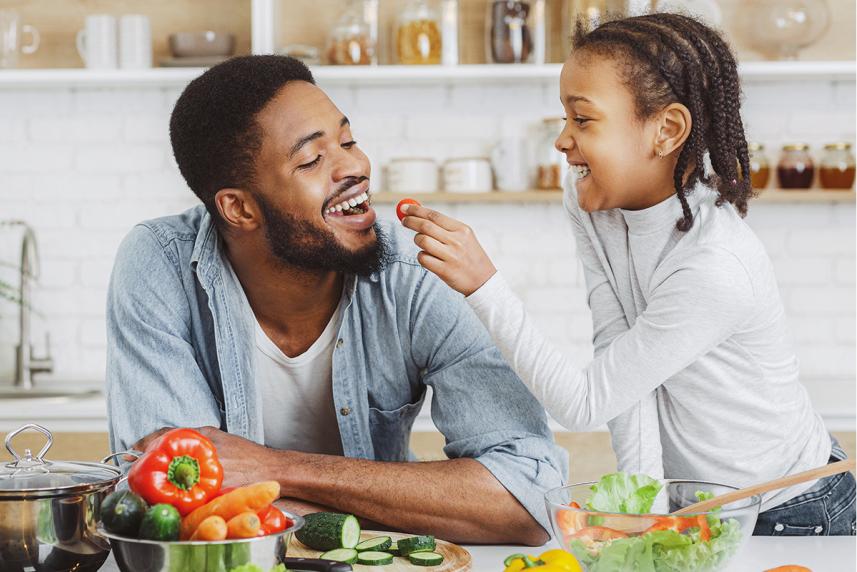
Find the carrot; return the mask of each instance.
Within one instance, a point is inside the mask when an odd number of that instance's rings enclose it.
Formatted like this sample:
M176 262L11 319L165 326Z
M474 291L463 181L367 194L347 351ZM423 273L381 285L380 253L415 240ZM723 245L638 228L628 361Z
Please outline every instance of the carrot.
M802 566L796 565L786 565L767 570L764 572L812 572L812 570L808 568Z
M220 516L216 515L212 515L203 520L191 536L189 540L196 541L218 541L226 539L228 530L226 521Z
M227 528L228 530L227 537L231 539L242 538L250 538L258 536L258 533L261 528L261 520L255 512L247 511L234 517L227 522Z
M203 520L213 515L221 516L227 523L233 518L244 512L257 512L273 502L279 497L280 485L275 481L266 481L238 488L214 499L184 517L181 527L181 538L187 540L199 526Z

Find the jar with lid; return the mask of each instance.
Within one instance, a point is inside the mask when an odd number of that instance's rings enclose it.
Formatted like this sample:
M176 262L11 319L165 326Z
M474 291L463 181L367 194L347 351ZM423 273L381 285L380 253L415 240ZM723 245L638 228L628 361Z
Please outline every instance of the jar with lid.
M809 145L801 143L787 144L782 147L782 154L777 166L777 173L780 187L784 189L808 189L812 186L815 170L814 164L809 152Z
M821 187L825 189L852 189L855 179L855 157L851 150L851 143L839 142L826 145L820 162L819 175Z
M327 51L327 61L333 65L368 65L377 63L376 51L377 47L377 38L373 37L371 22L367 21L365 11L367 2L363 0L349 0L347 8L336 22L329 35Z
M487 3L486 26L486 60L491 63L506 64L535 63L545 64L546 41L545 0L491 0Z
M441 17L435 1L429 0L408 0L406 4L398 16L396 24L396 50L398 62L404 65L433 65L441 63L442 49Z
M556 140L566 124L562 118L545 118L542 124L537 153L537 166L536 187L540 190L561 190L564 176L568 168L564 155L555 148Z
M763 189L767 187L770 177L770 165L764 151L764 146L759 143L752 142L748 144L749 153L751 185L753 189Z

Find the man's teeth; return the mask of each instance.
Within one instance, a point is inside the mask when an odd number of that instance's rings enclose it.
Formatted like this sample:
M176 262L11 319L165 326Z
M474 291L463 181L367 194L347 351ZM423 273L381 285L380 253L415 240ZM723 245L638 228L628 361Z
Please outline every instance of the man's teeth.
M330 214L346 211L355 207L369 200L369 194L364 192L364 193L358 196L342 202L334 206L331 207L326 211Z
M578 179L584 178L590 174L590 170L588 166L584 165L572 165L572 170Z

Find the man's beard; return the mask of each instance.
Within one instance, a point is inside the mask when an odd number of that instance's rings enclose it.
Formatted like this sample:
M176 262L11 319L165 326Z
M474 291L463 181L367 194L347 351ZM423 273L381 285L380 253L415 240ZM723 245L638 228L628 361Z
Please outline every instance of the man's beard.
M333 232L325 228L320 228L305 220L300 220L287 213L283 213L274 208L261 196L257 193L256 198L265 219L265 236L271 251L278 260L286 265L312 271L333 271L366 276L383 269L388 257L388 248L387 239L377 223L373 227L376 238L374 242L356 251L350 251L338 242Z

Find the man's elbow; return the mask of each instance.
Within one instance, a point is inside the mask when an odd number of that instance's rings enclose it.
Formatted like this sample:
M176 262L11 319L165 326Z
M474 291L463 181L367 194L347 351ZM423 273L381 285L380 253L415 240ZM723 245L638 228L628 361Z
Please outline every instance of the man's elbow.
M516 540L521 544L528 546L537 547L542 546L550 540L550 536L534 519L530 525L521 530L520 538Z

